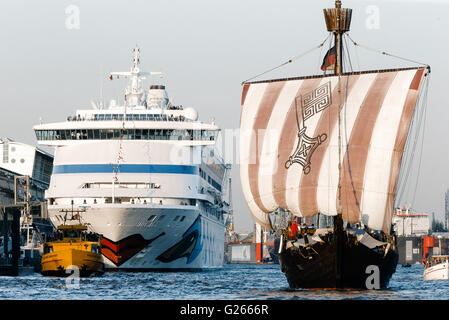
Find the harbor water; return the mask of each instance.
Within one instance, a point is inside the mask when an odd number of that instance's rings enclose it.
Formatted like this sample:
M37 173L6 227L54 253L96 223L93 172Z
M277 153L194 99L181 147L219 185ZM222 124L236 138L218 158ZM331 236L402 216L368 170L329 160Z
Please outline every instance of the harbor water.
M197 272L159 272L137 273L105 273L102 277L84 278L63 278L45 277L37 273L16 277L0 276L0 300L164 300L343 300L447 300L449 296L449 281L423 281L423 265L413 265L407 268L398 265L396 272L391 279L389 289L385 290L342 291L324 290L290 290L286 280L278 265L231 264L217 270Z

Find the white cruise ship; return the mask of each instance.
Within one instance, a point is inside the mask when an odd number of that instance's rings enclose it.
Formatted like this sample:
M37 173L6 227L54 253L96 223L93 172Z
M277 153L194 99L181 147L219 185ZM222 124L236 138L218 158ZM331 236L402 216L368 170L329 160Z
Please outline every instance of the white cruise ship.
M36 125L34 128L39 145L55 146L54 165L49 188L46 192L50 219L56 226L75 213L80 215L83 222L90 224L92 231L102 234L102 249L107 269L137 271L164 269L201 269L222 267L224 255L224 218L229 212L229 204L224 198L229 187L228 177L230 167L222 161L215 148L216 139L220 129L213 123L199 122L197 113L193 108L171 105L164 84L152 85L145 91L142 81L153 74L139 71L140 51L137 47L133 50L133 66L130 72L112 72L109 79L128 79L123 106L112 100L108 108L94 104L91 110L77 110L75 115L67 117L67 121Z

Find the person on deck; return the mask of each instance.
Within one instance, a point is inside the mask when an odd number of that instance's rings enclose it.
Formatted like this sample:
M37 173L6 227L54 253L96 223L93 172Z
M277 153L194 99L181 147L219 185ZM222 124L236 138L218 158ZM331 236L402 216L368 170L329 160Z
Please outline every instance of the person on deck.
M289 235L290 239L296 239L296 235L298 228L297 223L296 225L296 221L297 220L293 219L292 223L289 228Z

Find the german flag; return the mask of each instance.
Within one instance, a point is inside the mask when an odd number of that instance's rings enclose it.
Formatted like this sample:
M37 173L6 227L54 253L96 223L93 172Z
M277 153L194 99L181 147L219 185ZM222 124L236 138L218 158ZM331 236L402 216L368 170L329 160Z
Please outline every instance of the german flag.
M332 70L335 68L336 58L336 49L334 45L328 52L327 52L323 60L323 62L321 68L322 71L328 70Z

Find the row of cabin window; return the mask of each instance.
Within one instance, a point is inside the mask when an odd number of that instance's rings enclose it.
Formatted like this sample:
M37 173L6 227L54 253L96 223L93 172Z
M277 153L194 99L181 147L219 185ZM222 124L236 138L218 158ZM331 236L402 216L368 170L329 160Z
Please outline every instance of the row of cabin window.
M215 188L221 192L222 190L221 185L214 180L214 179L207 175L205 171L203 171L200 167L199 169L199 174L203 179L208 181L208 183L212 185Z
M163 129L85 129L79 130L36 130L36 136L38 140L90 140L95 139L106 140L111 139L138 140L215 140L216 131L202 130L185 130Z
M186 121L186 119L183 115L176 116L164 114L126 114L126 116L123 114L95 114L88 120L101 121L117 120L134 121L146 120L153 121ZM70 116L66 119L69 121L77 121L86 120L86 118L79 115L77 116Z

